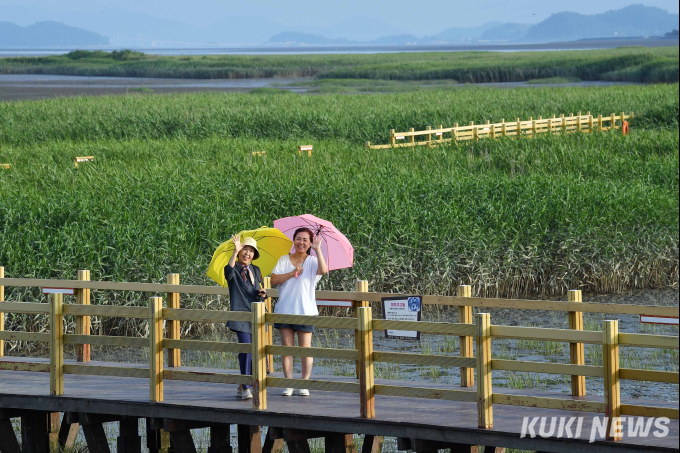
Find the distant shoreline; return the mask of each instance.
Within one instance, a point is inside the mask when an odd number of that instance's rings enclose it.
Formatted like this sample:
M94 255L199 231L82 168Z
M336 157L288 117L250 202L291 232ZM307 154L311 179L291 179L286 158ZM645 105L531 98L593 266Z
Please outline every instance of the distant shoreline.
M626 38L614 39L596 39L562 42L542 43L506 44L457 44L397 45L354 45L332 46L317 45L303 46L266 46L262 45L231 47L174 48L142 47L124 47L154 55L232 55L321 54L331 54L344 53L351 54L374 53L472 51L511 52L522 51L581 50L610 49L620 47L636 46L647 47L676 47L680 45L680 39L654 38ZM0 58L57 55L65 54L76 49L101 50L109 51L123 49L118 47L73 47L69 48L0 48Z

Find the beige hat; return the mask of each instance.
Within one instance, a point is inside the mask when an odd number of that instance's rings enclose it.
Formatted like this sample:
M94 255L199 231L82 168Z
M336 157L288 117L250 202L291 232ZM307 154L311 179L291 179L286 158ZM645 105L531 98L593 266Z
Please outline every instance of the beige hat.
M241 242L241 243L243 247L248 246L252 247L254 250L254 256L253 260L257 260L258 259L260 255L257 247L257 243L255 239L251 237L245 237Z

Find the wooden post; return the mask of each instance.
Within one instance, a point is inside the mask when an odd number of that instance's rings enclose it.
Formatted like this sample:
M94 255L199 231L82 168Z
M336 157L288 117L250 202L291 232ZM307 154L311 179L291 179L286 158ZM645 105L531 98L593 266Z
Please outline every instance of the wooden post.
M353 312L353 316L356 317L358 316L358 308L363 307L368 307L369 305L368 301L352 301ZM368 292L368 280L358 280L356 283L356 292ZM360 335L359 331L355 331L355 348L359 350L360 342ZM360 361L356 361L356 374L358 378L360 374Z
M598 132L602 132L603 126L603 118L601 114L599 114L598 117Z
M620 118L621 127L623 127L623 124L625 120L625 114L624 112L620 112L619 118Z
M531 119L532 123L532 138L535 138L537 134L537 127L536 120Z
M615 132L616 119L616 115L613 113L611 113L610 118L610 130L612 133Z
M608 421L607 426L606 440L621 441L620 426L615 426L612 433L612 427L613 419L621 417L620 387L619 378L620 374L619 369L619 347L618 320L605 320L603 323L603 355L604 389L605 415ZM619 420L616 424L620 424Z
M230 429L230 424L216 424L210 426L210 445L208 448L207 453L232 453Z
M163 338L162 297L151 297L149 300L149 335L150 347L149 351L150 361L150 400L153 402L163 402L163 346L162 342Z
M412 134L409 138L409 142L413 144L415 143L415 136L413 135ZM409 130L411 133L415 132L415 130L414 128L410 128Z
M21 416L21 427L22 451L26 453L46 453L50 451L49 439L47 427L48 420L45 412L37 411L29 411ZM3 442L3 451L5 446Z
M168 367L181 367L181 349L168 348ZM167 322L168 334L168 339L179 340L180 338L180 320L171 320ZM167 293L167 308L178 309L180 308L180 293ZM167 274L167 285L179 285L180 281L179 274Z
M373 342L372 315L370 307L360 307L358 310L358 332L360 336L359 348L360 364L359 376L360 386L360 414L361 418L375 418L374 385L373 350Z
M238 453L261 453L262 449L261 441L260 426L241 425L237 425L238 447Z
M477 361L477 392L478 414L478 428L493 429L492 385L491 354L490 317L488 313L478 313L476 316L476 339Z
M371 149L371 142L369 141L367 141L365 145L366 145L366 149L369 150Z
M520 138L522 134L521 123L520 118L516 118L516 135L519 139Z
M454 123L454 128L452 131L452 138L454 141L458 141L457 130L458 126L459 128L459 123Z
M390 132L389 142L391 146L395 146L396 141L395 136L395 130L393 129L391 129Z
M267 326L266 339L266 344L273 345L273 325ZM272 298L268 296L265 300L266 313L273 313L272 308ZM267 355L267 362L268 372L273 372L273 355ZM265 290L271 289L271 277L264 277L263 285Z
M584 343L570 343L570 351L571 363L577 365L585 365L584 347ZM585 376L572 375L571 378L572 396L586 396L586 385ZM568 315L569 323L569 328L575 330L583 330L583 312L578 312L570 311ZM582 294L581 290L570 290L568 293L568 302L582 302Z
M251 304L252 314L252 322L251 326L252 340L252 365L253 381L252 385L253 401L253 408L260 410L267 410L266 379L266 360L265 347L266 343L265 322L265 303L259 302Z
M4 312L0 311L0 332L4 331L5 321ZM4 302L4 285L0 285L0 303ZM4 340L0 339L0 357L4 357ZM4 267L0 265L0 278L4 278Z
M427 133L426 136L427 146L430 147L432 146L432 141L431 137L432 135L431 133ZM431 131L431 126L427 126L426 129L426 131Z
M566 133L567 124L566 119L564 114L562 114L560 115L561 121L561 126L563 135L564 134Z
M479 135L478 128L479 130L478 126L474 126L472 132L473 130L473 139L476 141L480 140L479 139Z
M495 122L494 124L490 124L489 129L490 137L491 139L495 139L496 137L496 133Z
M117 443L117 453L141 453L141 438L139 434L139 429L138 418L134 417L126 417L119 422L119 434L116 441Z
M588 124L589 132L592 133L594 128L594 119L590 111L587 112L588 120Z
M63 294L49 294L50 312L50 395L64 395L63 366L63 349L64 343L63 334Z
M76 316L76 334L83 335L90 335L91 327L91 323L90 316L86 316ZM78 362L89 362L91 358L91 348L89 344L80 344L76 346L76 354ZM83 305L90 305L91 297L90 290L89 288L75 289L76 304ZM91 276L89 270L78 270L78 280L85 281L90 281Z
M470 358L474 357L473 352L473 337L467 336L459 336L460 350L460 356ZM461 387L470 387L474 386L474 368L461 368ZM473 324L472 307L470 306L458 306L459 316L459 323ZM471 297L471 285L458 285L458 297Z
M581 116L581 112L579 111L577 114L577 132L581 132L582 130Z
M505 119L501 119L501 132L503 137L506 137L507 135L507 131L506 126Z

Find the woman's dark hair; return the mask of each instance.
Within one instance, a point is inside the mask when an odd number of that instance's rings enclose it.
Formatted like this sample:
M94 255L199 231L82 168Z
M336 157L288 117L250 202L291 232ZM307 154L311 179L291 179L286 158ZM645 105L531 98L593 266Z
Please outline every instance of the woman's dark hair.
M310 229L306 227L301 227L303 228L298 228L295 232L293 238L294 241L295 239L299 233L305 232L309 234L310 241L312 241L314 237L313 233ZM311 245L307 250L307 254L310 255L311 253Z

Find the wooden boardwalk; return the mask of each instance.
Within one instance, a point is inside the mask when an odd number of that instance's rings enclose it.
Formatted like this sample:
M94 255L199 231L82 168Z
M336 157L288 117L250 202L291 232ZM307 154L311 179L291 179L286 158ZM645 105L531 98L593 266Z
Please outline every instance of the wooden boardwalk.
M49 372L0 371L0 409L12 409L116 415L285 428L290 429L374 435L471 445L492 445L530 450L576 453L582 451L678 451L679 431L678 420L671 420L667 437L630 438L624 430L623 441L606 441L598 435L596 443L589 443L593 418L602 414L501 405L494 406L494 428L486 430L477 428L477 403L376 395L376 417L372 419L359 418L359 395L338 392L312 391L310 397L283 397L277 389L270 388L267 411L254 410L251 403L235 398L236 385L164 380L166 402L149 402L149 380L141 378L66 375L64 396L49 396ZM519 438L524 416L585 417L580 439L534 438ZM504 393L524 395L569 398L577 400L602 401L598 396L575 397L559 394L503 389ZM179 370L213 373L235 373L234 370L180 367ZM87 366L131 366L148 369L147 365L90 362ZM679 403L663 403L632 400L631 403L677 408ZM316 375L312 379L357 382L353 378ZM376 384L405 385L403 381L376 380ZM410 382L414 387L436 387L425 382ZM33 363L49 363L48 359L29 359ZM0 361L10 362L22 359L3 357ZM476 393L475 387L464 389ZM441 384L435 384L438 389L446 388Z

